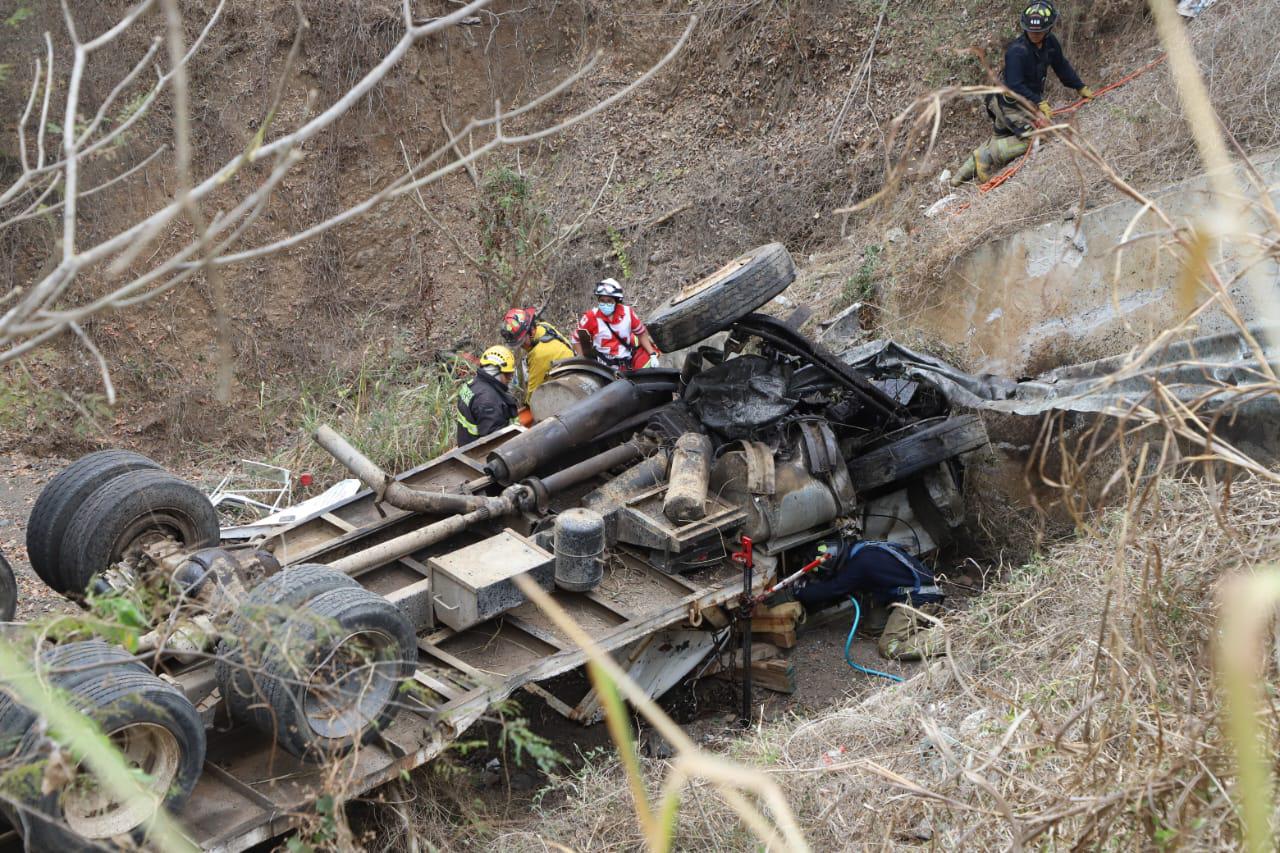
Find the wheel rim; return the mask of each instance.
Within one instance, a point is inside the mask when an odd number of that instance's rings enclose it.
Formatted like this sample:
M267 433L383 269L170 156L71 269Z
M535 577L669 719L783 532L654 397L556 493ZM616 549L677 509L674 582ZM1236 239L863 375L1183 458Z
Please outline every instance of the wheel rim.
M68 828L86 839L106 839L131 832L154 813L172 788L178 775L182 751L174 734L164 727L154 723L133 723L117 730L109 736L130 765L147 776L143 786L148 796L127 799L101 785L92 773L79 770L63 798L63 809Z
M723 279L732 273L744 267L754 259L756 254L752 253L732 260L715 272L698 281L691 284L681 290L668 304L673 306L683 302L704 290L712 284Z
M308 678L304 700L304 713L310 729L319 737L337 740L355 737L382 715L398 687L397 675L399 652L398 644L392 636L380 631L363 631L350 634L341 640Z
M148 513L132 522L117 538L111 552L111 566L123 560L137 558L147 546L166 540L174 540L183 545L192 545L197 535L196 524L186 515L166 510L156 510Z

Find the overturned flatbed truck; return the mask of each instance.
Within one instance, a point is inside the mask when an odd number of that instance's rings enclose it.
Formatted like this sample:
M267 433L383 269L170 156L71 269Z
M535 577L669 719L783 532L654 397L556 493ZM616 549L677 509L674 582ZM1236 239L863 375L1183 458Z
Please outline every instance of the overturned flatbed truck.
M690 350L681 367L617 376L585 361L559 364L537 402L533 428L509 427L392 479L333 431L321 427L315 439L369 487L350 499L264 524L221 531L204 495L138 455L109 450L77 461L47 486L33 510L27 537L32 566L51 587L74 598L146 595L152 624L137 657L95 640L36 650L49 676L118 743L198 847L238 851L291 830L327 791L360 794L436 757L498 700L526 688L572 719L589 724L600 712L592 692L559 694L555 677L580 667L586 656L510 582L519 573L535 579L654 696L683 678L711 649L725 609L742 599L742 573L730 556L747 538L755 542L756 588L798 565L816 540L845 532L898 541L914 551L932 551L961 522L959 457L987 442L977 417L951 417L926 382L852 369L784 323L752 311L785 288L795 274L784 248L776 244L752 251L673 297L653 319L654 336L669 353L728 330L724 343ZM139 836L147 812L83 781L52 791L5 792L5 812L30 850ZM0 695L0 725L11 767L46 759L51 745L28 710ZM102 699L124 691L148 700L112 706Z
M579 667L585 658L532 604L525 603L461 632L438 622L425 625L417 636L418 657L411 679L424 689L405 693L404 707L376 739L343 759L350 765L339 769L333 761L312 765L276 749L270 736L236 729L210 737L205 771L179 818L198 845L210 850L239 850L286 832L336 778L346 778L355 792L370 789L436 757L497 701L519 689ZM618 551L595 590L579 593L557 592L558 601L608 650L621 650L634 663L647 650L689 640L681 633L654 643L662 631L684 623L691 613L736 599L741 589L734 570L714 572L695 583L659 572L627 551ZM422 523L421 515L388 507L380 514L369 491L273 537L278 552L292 565L342 560L342 555L360 555L361 543L382 542ZM433 602L430 560L498 538L474 531L381 565L356 571L360 584L429 623ZM492 481L483 471L483 456L519 431L514 428L447 454L407 474L399 482L422 489L479 493ZM492 553L496 560L538 557L535 544L517 534ZM589 696L578 705L588 715L593 704ZM554 704L573 712L551 694L540 690Z

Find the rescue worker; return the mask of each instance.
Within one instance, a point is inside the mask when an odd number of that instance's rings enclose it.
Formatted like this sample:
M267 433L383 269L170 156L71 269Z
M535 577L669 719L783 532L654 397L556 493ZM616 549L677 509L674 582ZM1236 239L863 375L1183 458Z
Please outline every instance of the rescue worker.
M525 402L527 406L534 390L544 382L553 363L574 357L574 352L568 339L555 327L539 318L535 308L512 308L505 316L501 335L509 346L522 348L525 360Z
M518 405L508 388L515 372L515 357L507 346L497 345L486 349L481 357L475 378L460 390L457 400L457 445L461 447L509 425L517 415Z
M809 611L840 603L855 595L884 614L883 607L889 608L878 643L879 653L886 658L900 660L919 660L942 653L941 638L929 631L933 623L898 605L903 604L934 616L945 596L936 584L933 572L917 558L896 544L881 541L836 539L818 545L818 554L833 554L817 576L795 592L794 597ZM873 627L874 618L868 618L864 626Z
M1084 100L1091 100L1095 94L1083 82L1066 57L1059 42L1051 31L1057 20L1057 12L1047 0L1035 0L1023 10L1020 21L1023 34L1007 46L1004 59L1003 84L1013 93L1036 105L1040 115L1046 121L1052 121L1053 111L1044 92L1048 71L1051 67L1063 85L1077 91ZM1016 100L1004 94L994 93L986 96L984 103L996 135L974 151L950 179L954 187L973 178L984 183L1003 167L1026 152L1034 126Z
M625 304L622 286L614 278L606 278L596 284L594 291L597 301L596 307L583 314L578 325L579 339L574 342L574 350L579 355L584 355L584 348L589 344L581 338L584 331L594 351L586 354L619 371L631 371L646 367L660 367L659 352L642 320L631 306Z

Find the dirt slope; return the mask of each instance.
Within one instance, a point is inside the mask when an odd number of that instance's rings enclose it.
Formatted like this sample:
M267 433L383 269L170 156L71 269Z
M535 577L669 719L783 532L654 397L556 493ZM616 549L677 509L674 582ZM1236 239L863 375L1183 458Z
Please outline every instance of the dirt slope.
M778 239L823 276L816 286L801 281L795 297L819 307L850 301L851 284L893 227L908 237L869 270L867 291L912 293L946 256L1015 222L1045 215L1078 190L1058 180L1032 202L1021 189L1006 191L1010 208L979 204L965 221L922 227L918 209L940 193L925 179L988 133L975 105L948 108L943 142L901 198L850 221L830 212L877 189L884 169L883 142L891 116L931 87L984 82L983 60L995 63L1017 20L1004 2L885 4L871 0L819 0L797 4L646 6L608 0L570 7L497 3L476 21L423 42L369 98L308 150L308 159L282 187L249 243L267 242L333 211L404 169L404 159L442 144L445 131L502 103L525 102L602 50L597 68L562 99L528 117L527 126L544 125L615 91L667 50L694 10L702 18L684 54L635 97L553 139L487 158L473 179L460 171L422 193L381 207L373 215L276 256L238 265L228 271L236 380L229 406L213 399L217 353L209 294L201 283L172 292L136 314L103 317L90 328L111 364L123 401L113 413L102 408L98 375L82 351L64 341L6 379L21 391L0 418L6 445L72 453L100 443L127 443L162 453L210 444L230 449L276 447L296 420L285 404L320 376L399 354L423 361L440 348L487 345L514 288L524 302L550 299L550 314L567 325L601 274L622 277L642 308L747 247ZM192 78L201 168L206 170L234 154L254 131L297 24L288 5L230 0ZM323 105L370 67L399 33L399 3L392 0L319 0L305 5L310 22L300 67L287 87L277 124L285 128L302 116L310 90ZM1070 14L1061 32L1087 81L1106 80L1128 68L1152 40L1147 22L1127 4L1095 2ZM86 205L87 231L101 236L159 203L172 184L163 157L125 191L97 196ZM527 234L535 258L513 283L492 281L493 215L513 202L491 179L504 168L521 179L523 222L498 221L498 237ZM51 234L35 226L7 236L14 248L0 285L25 282L45 262ZM23 69L44 28L58 33L57 10L36 8L0 50L0 60ZM106 168L138 161L168 136L165 108L153 116ZM130 58L127 50L103 63L90 89L98 98ZM6 110L26 92L24 74L14 72L0 90ZM90 31L126 5L110 0L84 13ZM184 3L191 35L213 1ZM1134 158L1131 175L1153 174L1146 159ZM142 26L128 48L140 52L150 31ZM435 4L420 2L418 14L435 14Z

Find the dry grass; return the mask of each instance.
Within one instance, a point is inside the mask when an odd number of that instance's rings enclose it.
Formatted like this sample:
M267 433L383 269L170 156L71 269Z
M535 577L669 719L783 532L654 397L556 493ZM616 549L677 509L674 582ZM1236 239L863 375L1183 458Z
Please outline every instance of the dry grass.
M779 782L815 850L930 842L937 850L1085 846L1223 849L1238 844L1227 749L1215 722L1217 707L1207 658L1214 625L1213 589L1223 577L1273 559L1280 550L1279 486L1250 477L1235 482L1228 497L1191 478L1162 481L1142 510L1107 512L1096 536L1073 541L1012 571L1006 583L946 622L951 655L904 685L883 690L817 718L775 722L728 746L729 756L762 767ZM494 827L486 835L502 850L638 849L643 846L623 774L615 760L599 756L554 790L526 828ZM745 850L751 839L710 785L695 784L683 803L675 842L680 850Z
M1058 143L1049 140L1013 180L985 196L970 187L960 192L971 207L959 215L942 214L928 221L917 212L944 194L931 178L945 166L947 145L920 165L917 180L908 183L877 217L906 216L914 229L910 240L889 248L884 261L896 285L887 296L892 313L907 315L923 294L935 291L954 263L976 247L1052 217L1062 217L1081 203L1092 208L1121 198L1104 175ZM1280 69L1269 37L1280 25L1280 5L1266 0L1242 0L1212 7L1187 28L1221 126L1248 151L1264 151L1280 143ZM1195 175L1203 168L1167 62L1073 115L1072 124L1079 137L1090 142L1124 180L1140 188L1155 188ZM947 138L967 132L975 145L990 131L979 98L961 100L947 109L942 132ZM1134 50L1107 70L1107 80L1092 81L1096 86L1123 77L1159 55L1149 23L1132 35ZM1063 96L1059 87L1053 93L1056 105Z
M1280 665L1237 636L1233 648L1244 650L1234 672L1230 737L1223 734L1221 698L1211 660L1216 635L1244 609L1218 611L1216 589L1226 578L1251 575L1280 554L1280 475L1243 455L1215 433L1212 398L1230 396L1233 403L1280 392L1275 373L1263 363L1237 388L1206 376L1207 392L1193 400L1178 395L1173 374L1152 373L1144 400L1077 428L1046 418L1037 463L1060 451L1057 470L1031 465L1057 488L1082 535L1009 571L1000 585L944 625L949 654L914 679L812 719L778 721L724 745L724 754L769 774L787 794L787 805L773 816L795 814L815 850L922 845L943 849L1116 848L1262 849L1273 835L1266 823L1276 812L1270 784L1280 737L1275 703L1251 704L1254 688L1273 696ZM482 842L506 850L641 849L651 842L634 819L643 802L666 788L679 763L646 765L646 796L629 783L630 751L623 762L599 755L550 791L526 826L482 829ZM1190 332L1202 312L1217 304L1235 321L1261 362L1263 353L1247 332L1229 292L1237 274L1215 265L1203 233L1257 247L1273 245L1280 218L1271 210L1262 234L1245 233L1233 206L1240 193L1221 167L1214 184L1214 205L1202 222L1184 228L1154 206L1163 239L1182 264L1178 295L1189 307L1185 322L1164 331L1114 376L1118 380L1155 360L1169 341ZM1178 91L1182 108L1159 104L1152 139L1168 147L1165 163L1185 168L1200 158L1222 167L1225 153L1204 113L1207 105L1167 9L1158 8L1176 87L1158 71L1143 79L1162 89L1124 90L1133 103L1151 105L1155 92ZM714 782L693 780L684 793L674 837L679 849L740 850L754 845L733 803ZM1147 204L1122 156L1141 140L1117 134L1119 149L1090 144L1093 117L1077 128L1053 130L1054 142L1089 166L1073 193L1103 186ZM1021 201L1031 216L1066 206L1070 183L1026 170L1017 185L1027 196L1004 190L986 206ZM1275 8L1245 1L1198 29L1201 72L1205 72L1206 42L1246 44L1242 29ZM1221 115L1246 148L1270 144L1272 131L1251 122L1259 107ZM1255 75L1249 97L1268 105L1271 71L1240 61L1238 71ZM927 117L904 148L929 148ZM1273 614L1255 604L1249 635ZM1277 575L1268 571L1257 583L1276 595ZM423 829L428 837L460 830L437 824ZM899 194L888 203L901 208L912 196ZM1209 463L1192 478L1187 462ZM1196 136L1172 128L1191 120Z

